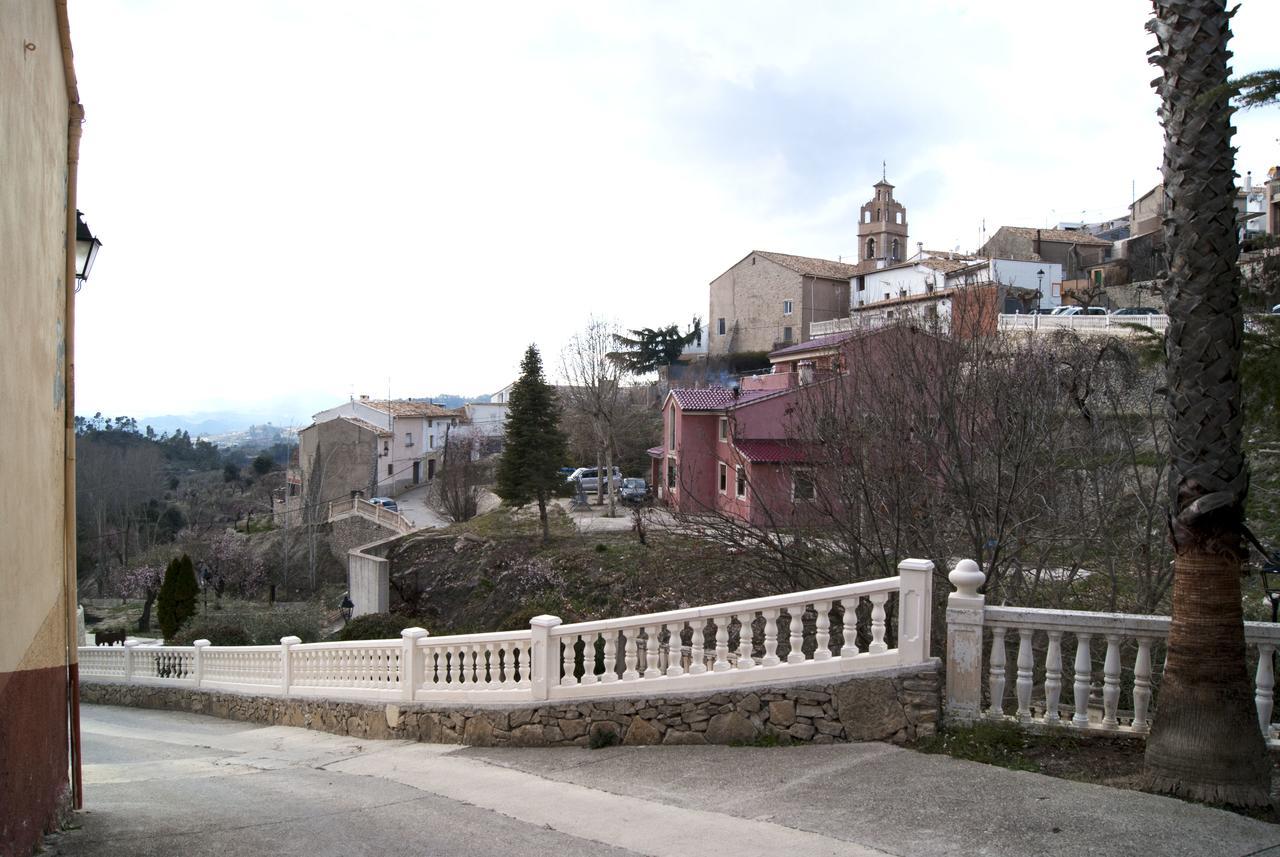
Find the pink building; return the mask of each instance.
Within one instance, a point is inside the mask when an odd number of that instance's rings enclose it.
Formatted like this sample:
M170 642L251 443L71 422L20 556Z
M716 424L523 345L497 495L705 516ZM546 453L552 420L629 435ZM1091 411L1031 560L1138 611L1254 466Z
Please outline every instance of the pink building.
M805 436L800 400L804 390L834 377L840 362L841 345L855 334L841 333L775 351L769 356L774 368L770 374L742 377L738 386L671 390L663 403L663 445L649 450L651 458L651 482L661 503L687 514L720 513L760 526L786 526L805 513L806 503L814 498L813 474L807 463Z

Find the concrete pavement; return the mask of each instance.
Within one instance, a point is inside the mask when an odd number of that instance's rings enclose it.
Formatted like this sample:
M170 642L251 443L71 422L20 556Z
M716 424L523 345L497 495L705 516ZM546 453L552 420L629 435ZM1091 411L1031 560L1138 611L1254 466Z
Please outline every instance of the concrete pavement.
M645 855L750 857L781 854L925 857L944 854L1021 855L1280 855L1280 827L1165 798L1015 772L877 744L765 748L708 747L500 750L352 739L299 729L230 722L196 715L85 705L82 714L85 757L86 811L77 816L81 826L54 839L54 852L66 855L237 855L486 854Z

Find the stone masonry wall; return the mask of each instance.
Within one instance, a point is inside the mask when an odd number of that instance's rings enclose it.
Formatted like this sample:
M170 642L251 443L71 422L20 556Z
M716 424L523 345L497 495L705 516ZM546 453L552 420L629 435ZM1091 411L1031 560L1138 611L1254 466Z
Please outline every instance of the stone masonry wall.
M309 698L260 697L208 690L81 682L82 702L181 711L273 725L297 726L361 738L389 738L479 746L587 746L595 733L611 732L623 745L747 744L769 739L782 744L885 740L900 743L934 734L940 717L940 665L936 658L931 663L902 670L887 670L824 682L746 687L729 691L648 698L609 698L585 701L483 706L422 703L376 704Z

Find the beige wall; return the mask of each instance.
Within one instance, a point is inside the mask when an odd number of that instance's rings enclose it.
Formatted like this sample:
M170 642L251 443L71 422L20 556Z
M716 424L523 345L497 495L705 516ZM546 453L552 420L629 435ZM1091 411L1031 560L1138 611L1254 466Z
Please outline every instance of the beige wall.
M299 432L299 464L302 474L302 496L304 503L326 502L349 497L351 491L362 490L364 498L369 499L375 461L386 460L376 458L382 442L373 432L341 418L314 424ZM319 507L317 511L322 521L326 516L324 509ZM314 483L318 473L319 485Z
M0 196L0 380L0 483L6 488L0 495L0 604L4 604L4 620L0 622L0 673L62 665L65 640L63 514L64 507L65 303L68 101L55 5L51 0L6 0L0 7L0 76L5 94L0 100L0 160L4 191Z
M783 340L784 327L792 327L792 342L807 341L810 322L842 317L848 312L848 282L804 276L764 257L752 254L711 282L710 301L708 352L712 356L743 351L767 351ZM793 314L784 316L784 300L793 301ZM725 318L726 330L724 336L718 333L719 318Z

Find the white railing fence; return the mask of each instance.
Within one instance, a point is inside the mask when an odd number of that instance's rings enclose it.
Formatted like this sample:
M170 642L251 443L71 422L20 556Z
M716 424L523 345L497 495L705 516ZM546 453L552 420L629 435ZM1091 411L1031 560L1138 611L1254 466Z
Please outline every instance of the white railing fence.
M353 516L359 516L392 530L402 535L415 530L414 525L402 514L360 498L353 497L329 502L327 521L334 521Z
M92 681L209 688L285 696L323 696L369 700L504 702L576 699L625 694L668 694L767 682L799 680L925 662L929 659L932 562L905 559L896 577L782 595L644 615L564 625L557 616L534 616L528 629L506 632L433 637L422 628L404 629L400 640L310 643L288 636L277 646L219 647L201 639L192 646L142 647L130 639L124 647L80 648L80 675Z
M949 575L955 590L949 595L947 611L947 671L946 716L966 723L981 719L1011 721L1035 727L1057 726L1079 731L1144 736L1150 732L1162 669L1158 657L1169 634L1170 617L1009 607L987 607L977 589L986 579L974 561L962 560ZM1245 622L1245 640L1252 654L1256 654L1255 697L1259 725L1270 746L1280 747L1280 724L1273 723L1273 656L1280 643L1280 624ZM1100 655L1102 669L1094 669Z
M1158 333L1166 331L1169 316L1155 313L1148 315L1079 315L1059 316L1044 314L1000 314L997 328L1002 331L1026 331L1051 332L1059 330L1070 330L1079 333L1103 333L1120 336L1134 334L1134 326L1147 328Z

